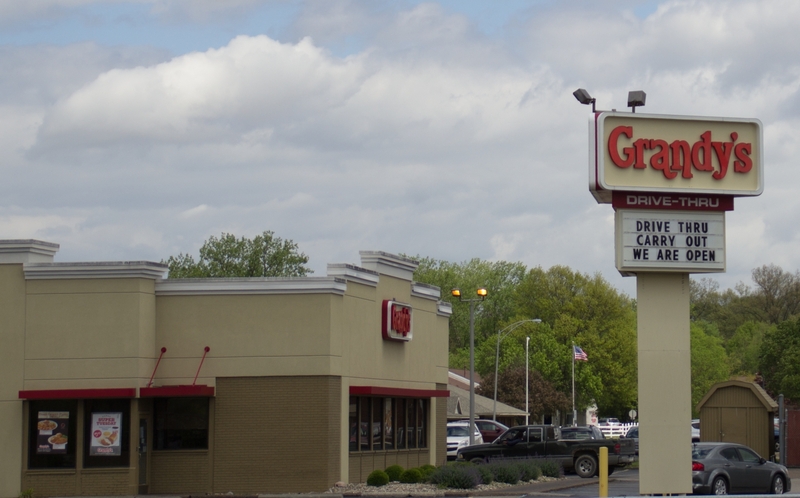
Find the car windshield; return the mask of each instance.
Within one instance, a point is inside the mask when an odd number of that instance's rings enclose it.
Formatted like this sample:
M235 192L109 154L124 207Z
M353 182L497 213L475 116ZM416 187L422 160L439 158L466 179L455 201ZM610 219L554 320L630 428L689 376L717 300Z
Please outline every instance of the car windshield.
M713 449L711 446L693 445L692 454L692 460L701 460L707 457Z
M466 426L451 426L447 428L447 437L468 437L469 433Z

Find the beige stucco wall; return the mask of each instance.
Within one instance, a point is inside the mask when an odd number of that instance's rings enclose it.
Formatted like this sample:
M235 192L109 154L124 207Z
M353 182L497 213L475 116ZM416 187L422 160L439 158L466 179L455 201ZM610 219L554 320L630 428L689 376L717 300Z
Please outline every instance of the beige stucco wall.
M154 281L150 279L109 278L78 280L28 280L25 304L25 367L24 390L128 387L144 385L152 370L154 353L155 311Z
M22 422L22 403L17 396L23 385L23 371L25 339L25 282L21 264L9 265L0 264L0 323L2 327L2 336L0 340L0 378L4 379L0 384L0 463L0 497L16 497L21 493L20 484L21 464L20 453L23 445Z

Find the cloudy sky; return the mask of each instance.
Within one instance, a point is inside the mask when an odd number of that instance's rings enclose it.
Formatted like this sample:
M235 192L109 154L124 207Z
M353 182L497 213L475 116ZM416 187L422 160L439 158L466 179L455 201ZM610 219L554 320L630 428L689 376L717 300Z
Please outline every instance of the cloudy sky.
M34 238L61 244L56 261L161 260L181 252L194 254L207 237L225 232L251 237L267 229L298 244L319 277L329 263L359 263L358 250L380 250L454 261L473 259L520 261L529 266L565 265L590 275L598 272L623 292L635 297L635 279L620 277L614 266L613 208L597 204L588 190L588 108L576 102L571 92L582 86L595 96L600 108L626 110L628 90L647 91L646 113L757 118L763 122L766 182L763 196L736 200L736 209L727 215L727 273L713 276L723 288L750 281L750 270L772 262L793 273L800 267L800 29L800 1L522 1L355 1L159 0L145 1L41 0L0 4L0 238Z

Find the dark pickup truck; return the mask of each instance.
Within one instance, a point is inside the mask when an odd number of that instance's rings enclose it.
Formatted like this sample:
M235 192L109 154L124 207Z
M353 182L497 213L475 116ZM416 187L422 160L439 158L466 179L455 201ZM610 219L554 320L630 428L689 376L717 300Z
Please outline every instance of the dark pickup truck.
M561 463L565 470L572 470L582 478L592 477L598 474L600 447L608 447L608 471L610 475L616 467L623 467L635 460L635 448L633 439L562 439L559 427L545 425L513 426L490 444L481 444L464 447L458 450L457 459L461 461L470 461L474 463L484 463L496 458L540 458L553 460Z

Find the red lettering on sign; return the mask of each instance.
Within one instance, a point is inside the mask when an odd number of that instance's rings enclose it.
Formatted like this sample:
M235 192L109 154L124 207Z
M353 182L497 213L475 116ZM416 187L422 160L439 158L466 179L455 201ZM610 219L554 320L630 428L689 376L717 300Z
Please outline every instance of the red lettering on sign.
M661 172L665 178L671 180L677 177L680 171L682 178L691 179L694 171L709 172L714 180L723 180L731 169L734 173L745 174L751 172L753 164L751 143L745 142L737 143L738 133L734 132L730 133L730 141L713 141L711 131L704 131L695 143L691 144L683 140L676 140L670 143L658 138L635 138L634 127L621 125L614 128L608 136L608 150L612 163L619 168L647 169L648 163L645 159L645 151L650 151L649 166L653 169ZM624 138L631 140L630 145L624 146ZM716 158L716 168L712 160Z
M405 307L401 307L394 305L396 306L392 306L392 330L405 336L411 331L411 315L409 309Z

